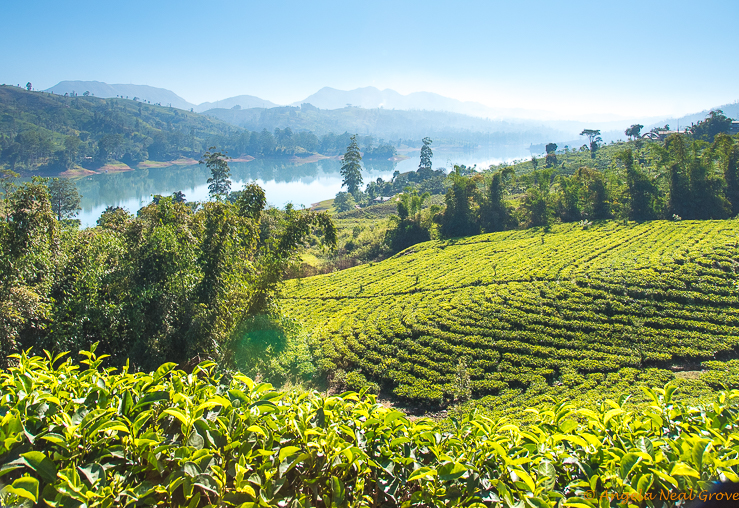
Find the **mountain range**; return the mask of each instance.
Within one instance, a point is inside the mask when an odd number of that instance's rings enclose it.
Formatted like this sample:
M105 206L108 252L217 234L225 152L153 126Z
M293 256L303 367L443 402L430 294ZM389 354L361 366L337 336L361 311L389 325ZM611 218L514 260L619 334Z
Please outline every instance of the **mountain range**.
M193 104L170 90L144 85L122 84L109 84L97 81L63 81L45 91L60 94L81 95L86 92L101 98L119 97L133 99L196 112L204 112L242 127L253 128L270 122L258 122L255 117L265 115L268 110L276 108L292 108L309 105L322 110L343 110L349 108L368 110L388 110L442 112L469 117L467 128L457 124L457 128L476 130L480 128L479 119L496 120L488 124L502 126L499 122L505 122L509 131L514 124L524 124L512 129L516 131L527 130L534 125L552 131L558 131L566 137L573 136L574 140L581 130L587 128L600 128L606 142L623 138L622 131L632 123L641 123L649 128L668 124L673 128L699 122L707 116L709 110L677 118L627 118L614 115L588 115L574 119L564 120L547 111L516 108L494 108L475 102L461 101L430 92L417 92L404 95L390 89L380 90L374 87L365 87L347 91L326 87L300 101L287 105L280 105L252 95L240 95L213 102ZM722 109L728 117L739 118L739 104L733 103L710 109ZM249 113L226 112L226 110L256 110ZM459 124L460 118L456 116L455 123Z
M307 103L320 109L334 110L344 108L348 106L366 109L381 109L441 111L491 119L514 119L548 121L561 120L561 117L549 111L518 108L493 108L477 102L461 101L430 92L416 92L405 95L390 89L380 90L374 87L365 87L347 91L325 87L302 100L294 102L289 106L300 106ZM196 112L203 112L212 109L233 109L268 108L284 106L261 98L249 95L241 95L212 102L193 104L169 90L143 85L121 84L109 84L96 81L63 81L45 91L59 94L76 93L80 95L86 90L96 97L107 98L115 97L132 98L136 97L141 100L182 109L192 109ZM622 121L626 119L614 115L600 114L577 117L576 121Z
M380 90L374 87L365 87L347 91L339 90L329 87L325 87L301 101L294 102L291 106L299 106L305 102L322 109L340 109L348 106L369 109L423 110L452 112L471 116L495 119L508 118L533 119L540 119L552 114L545 111L529 110L518 108L492 108L479 103L468 101L461 101L429 92L416 92L404 95L390 89Z

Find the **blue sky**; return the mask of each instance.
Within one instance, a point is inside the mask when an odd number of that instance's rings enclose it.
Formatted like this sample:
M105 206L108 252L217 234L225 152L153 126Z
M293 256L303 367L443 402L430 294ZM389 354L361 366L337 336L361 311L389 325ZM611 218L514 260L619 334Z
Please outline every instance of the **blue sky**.
M493 107L518 107L576 114L597 113L649 116L689 113L739 99L739 67L736 56L739 1L526 1L412 2L398 1L180 1L67 2L39 0L32 2L4 1L0 7L0 83L16 84L31 81L36 89L48 88L62 80L96 80L111 83L147 84L168 89L195 104L247 93L282 104L302 99L326 85L345 90L369 85L404 92L429 91L463 100L477 101Z

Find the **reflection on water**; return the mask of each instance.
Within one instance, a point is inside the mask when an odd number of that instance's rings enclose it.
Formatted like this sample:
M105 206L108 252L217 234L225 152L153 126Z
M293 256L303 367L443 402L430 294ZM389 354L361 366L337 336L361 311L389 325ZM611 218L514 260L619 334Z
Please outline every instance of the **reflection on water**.
M107 206L120 206L134 212L151 201L151 195L169 195L177 191L183 191L188 201L208 200L207 180L211 173L201 165L143 169L122 173L99 174L75 180L80 193L82 210L79 215L83 227L95 226L96 221ZM332 198L341 188L342 179L340 173L341 161L333 159L301 164L294 164L284 160L262 159L249 162L230 162L232 190L238 190L251 181L256 180L265 190L268 202L273 205L281 207L290 202L298 206L303 205L308 206L319 201ZM528 147L483 147L473 151L435 149L433 167L450 169L454 164L476 165L481 168L507 160L529 157ZM417 169L420 160L418 150L407 153L410 158L399 162L385 161L364 161L365 170L364 177L365 183L380 177L386 180L392 177L394 171L406 172Z

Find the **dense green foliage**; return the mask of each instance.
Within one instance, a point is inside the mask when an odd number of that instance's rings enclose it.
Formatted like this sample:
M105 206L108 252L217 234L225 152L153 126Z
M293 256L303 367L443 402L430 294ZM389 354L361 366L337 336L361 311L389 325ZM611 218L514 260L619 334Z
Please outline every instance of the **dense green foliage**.
M732 123L732 119L723 114L721 109L710 111L710 112L706 119L691 127L690 130L691 134L698 139L704 140L708 142L713 142L716 136L722 133L727 133Z
M734 138L719 133L711 145L684 135L672 135L664 142L639 141L591 150L588 160L567 151L547 154L545 167L540 170L537 158L528 163L511 166L493 166L487 171L466 176L459 166L448 178L445 209L438 218L441 236L448 238L473 234L480 231L490 232L523 227L547 227L556 222L577 222L615 218L642 221L662 218L675 219L723 219L736 214L739 209L739 177L739 145ZM598 136L594 130L589 136Z
M119 161L132 166L147 160L168 161L181 157L198 158L207 147L214 145L235 156L246 155L258 157L303 156L313 154L340 155L349 143L349 133L338 135L328 132L319 137L310 131L294 132L288 127L269 130L264 128L251 132L198 113L127 99L102 99L87 95L70 97L30 91L3 85L0 89L0 163L20 172L54 174L79 166L94 169L111 162ZM373 136L362 136L358 138L364 147L366 159L388 159L395 155L395 147L381 139L376 147Z
M79 165L86 167L98 167L111 161L121 161L131 165L146 160L170 160L182 156L197 157L205 147L215 144L224 147L223 141L238 138L239 129L221 122L190 112L125 99L104 99L88 96L65 97L41 92L28 92L12 86L1 86L0 91L0 161L19 171L41 171L58 172Z
M301 243L315 232L324 235L328 247L335 245L335 229L328 214L309 211L265 209L266 202L263 190L253 183L228 200L189 205L171 197L159 197L139 211L136 218L120 208L109 208L98 221L98 227L80 230L68 223L59 222L49 200L48 187L36 179L8 192L0 204L0 350L3 356L29 348L57 351L85 348L96 341L118 366L130 361L137 368L150 368L166 360L183 363L200 354L230 364L244 334L250 331L243 328L253 316L274 311L273 298Z
M575 224L553 226L551 233L535 230L496 233L448 241L434 241L417 245L381 263L360 266L337 273L289 282L282 304L289 314L313 330L320 352L319 367L328 375L338 370L357 371L395 397L415 404L436 405L459 399L460 378L469 377L472 396L496 394L542 382L552 384L569 371L581 374L615 372L622 368L689 366L720 357L734 358L739 342L739 294L736 271L739 258L736 221L667 221L625 225L609 222L586 226Z
M356 136L352 136L344 154L342 160L342 166L340 172L342 176L342 188L346 187L348 193L353 195L357 193L363 183L361 162L362 158L356 139Z
M407 189L407 191L399 196L397 204L398 215L390 216L391 226L388 230L386 240L388 244L393 251L397 252L417 243L423 242L430 239L428 230L428 226L424 227L422 212L424 201L431 196L427 193L419 195L418 191Z
M429 419L409 420L403 413L379 406L372 397L351 392L325 398L316 393L280 393L239 373L219 373L212 362L201 363L188 373L167 362L148 374L102 368L103 358L92 349L78 367L62 358L15 355L15 366L0 373L0 393L4 402L0 415L0 473L4 484L0 496L6 505L43 505L73 507L174 506L326 506L478 506L501 502L503 506L595 506L666 505L677 492L705 495L713 480L737 481L739 392L723 393L705 407L690 407L673 400L675 386L645 390L650 405L633 412L623 399L606 401L596 410L580 409L558 402L551 410L536 410L532 424L524 427L471 414L445 431Z
M420 152L420 157L419 170L423 169L426 170L431 170L432 164L433 153L430 147L432 143L432 139L428 137L424 137L422 141L423 145Z
M230 194L230 187L231 183L230 178L230 169L228 166L227 157L222 153L214 150L217 147L210 147L203 155L199 163L205 165L211 173L211 177L207 180L209 191L209 195L213 198L222 199L226 197Z
M74 183L68 179L60 178L54 178L48 181L48 187L51 206L52 210L56 216L58 221L74 218L80 210L80 196Z
M597 130L587 130L582 133L592 138L591 149L584 147L581 151L559 150L554 142L546 145L548 152L543 161L534 157L529 161L512 165L504 164L482 171L457 164L449 175L430 169L430 148L425 155L418 170L402 174L396 172L389 181L370 182L365 192L354 192L352 206L369 207L379 199L414 191L445 194L445 206L434 211L433 220L424 220L421 230L404 226L399 229L397 220L387 223L387 247L394 252L428 238L451 238L491 232L534 227L548 228L557 223L578 222L585 224L595 221L614 218L640 221L660 219L722 219L739 214L739 145L736 139L722 133L716 134L711 145L693 135L672 135L662 142L644 140L608 145L600 145ZM338 211L348 210L350 206L341 206Z

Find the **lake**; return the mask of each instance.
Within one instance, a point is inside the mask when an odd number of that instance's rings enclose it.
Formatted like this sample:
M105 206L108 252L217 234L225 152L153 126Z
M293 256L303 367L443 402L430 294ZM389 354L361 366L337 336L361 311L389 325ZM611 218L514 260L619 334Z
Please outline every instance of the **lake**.
M169 195L177 191L183 191L188 201L202 201L208 199L207 179L211 176L209 171L202 165L142 169L126 172L95 175L74 180L80 193L82 210L78 216L84 228L93 226L107 206L120 206L134 213L151 201L152 195ZM256 159L249 162L230 162L232 190L239 190L248 182L255 181L264 188L268 203L281 208L292 202L296 207L309 206L313 203L332 198L341 190L342 179L340 174L341 160L328 159L315 162L296 164L283 159ZM433 167L451 169L454 164L477 165L479 169L506 161L530 158L529 146L485 146L470 150L441 148L434 150ZM416 170L420 161L420 149L401 153L410 157L399 162L372 160L363 160L365 184L380 177L386 180L390 179L394 171L406 172Z

